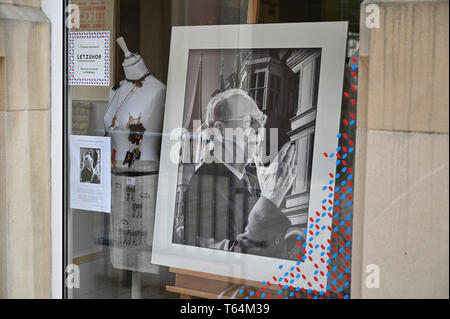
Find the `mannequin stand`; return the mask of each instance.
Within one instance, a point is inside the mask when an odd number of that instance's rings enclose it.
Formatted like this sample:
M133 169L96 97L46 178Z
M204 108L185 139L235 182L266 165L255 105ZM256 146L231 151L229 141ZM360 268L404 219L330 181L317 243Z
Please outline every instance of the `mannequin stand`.
M134 299L142 299L142 289L141 274L138 272L134 272L133 270L132 275L132 281L131 298Z

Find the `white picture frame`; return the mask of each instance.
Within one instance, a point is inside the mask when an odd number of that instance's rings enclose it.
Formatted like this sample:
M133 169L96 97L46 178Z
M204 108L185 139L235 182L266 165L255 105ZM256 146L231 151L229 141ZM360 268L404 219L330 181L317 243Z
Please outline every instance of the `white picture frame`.
M70 135L70 208L72 209L111 214L111 209L111 139L106 137L82 136ZM83 167L85 155L91 163L92 168L88 169Z
M292 286L320 291L325 291L327 284L327 276L315 276L316 271L327 273L327 259L323 263L323 250L314 250L301 265L294 261L177 244L172 243L178 172L178 164L171 161L171 155L180 151L180 139L174 139L172 133L183 126L183 108L186 96L189 50L224 49L318 48L322 50L314 152L312 171L308 217L315 216L316 211L322 211L323 187L329 184L331 173L336 174L336 160L324 157L323 152L334 152L337 148L340 123L348 22L327 22L325 23L308 23L212 26L174 27L172 31L168 86L162 143L161 160L152 255L152 263L160 265L261 282L273 280L272 278L282 276L292 267L300 267L305 278L299 277ZM311 241L307 240L308 244L321 245L328 251L331 234L332 218L323 217L320 225L326 228Z

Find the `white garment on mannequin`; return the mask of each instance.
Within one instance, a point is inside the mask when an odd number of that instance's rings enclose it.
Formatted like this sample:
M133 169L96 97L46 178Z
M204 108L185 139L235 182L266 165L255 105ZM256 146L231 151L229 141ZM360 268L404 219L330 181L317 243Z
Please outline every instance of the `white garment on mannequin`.
M140 116L140 122L144 126L145 130L144 136L140 143L141 156L139 160L159 161L160 144L164 111L164 107L166 86L151 75L142 80L142 87L138 87L133 83L126 80L122 81L120 87L115 91L111 89L110 96L110 105L104 117L105 128L111 137L112 143L112 149L116 151L116 160L118 164L122 163L128 151L136 149L138 146L129 142L129 137L130 131L127 127L131 117L137 120ZM148 69L140 56L136 54L124 62L124 70L128 80L136 80L140 79L149 73ZM115 122L115 126L111 125Z

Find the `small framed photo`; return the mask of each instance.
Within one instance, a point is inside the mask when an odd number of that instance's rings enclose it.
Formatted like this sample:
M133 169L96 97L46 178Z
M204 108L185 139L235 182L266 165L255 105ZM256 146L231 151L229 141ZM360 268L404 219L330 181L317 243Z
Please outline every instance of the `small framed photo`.
M327 273L326 255L331 234L332 218L327 206L324 212L323 188L336 171L336 159L325 158L322 153L337 149L342 97L347 33L347 22L313 23L179 27L173 28L163 141L153 247L152 263L254 281L268 281L279 271L280 265L287 268L301 267L304 277L296 278L296 286L324 292L328 278L315 276L315 271ZM306 245L321 248L308 250Z
M111 212L111 162L110 158L111 150L110 138L86 136L76 136L74 135L70 137L70 205L72 209L109 213Z

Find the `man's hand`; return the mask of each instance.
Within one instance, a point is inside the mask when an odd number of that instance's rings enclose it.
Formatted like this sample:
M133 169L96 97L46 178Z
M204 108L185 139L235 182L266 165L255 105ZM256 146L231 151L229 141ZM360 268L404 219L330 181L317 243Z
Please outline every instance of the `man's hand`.
M257 165L257 173L262 193L261 195L268 199L278 207L280 207L287 193L292 186L297 174L297 163L296 146L290 143L285 144L273 162L267 168L261 165Z

